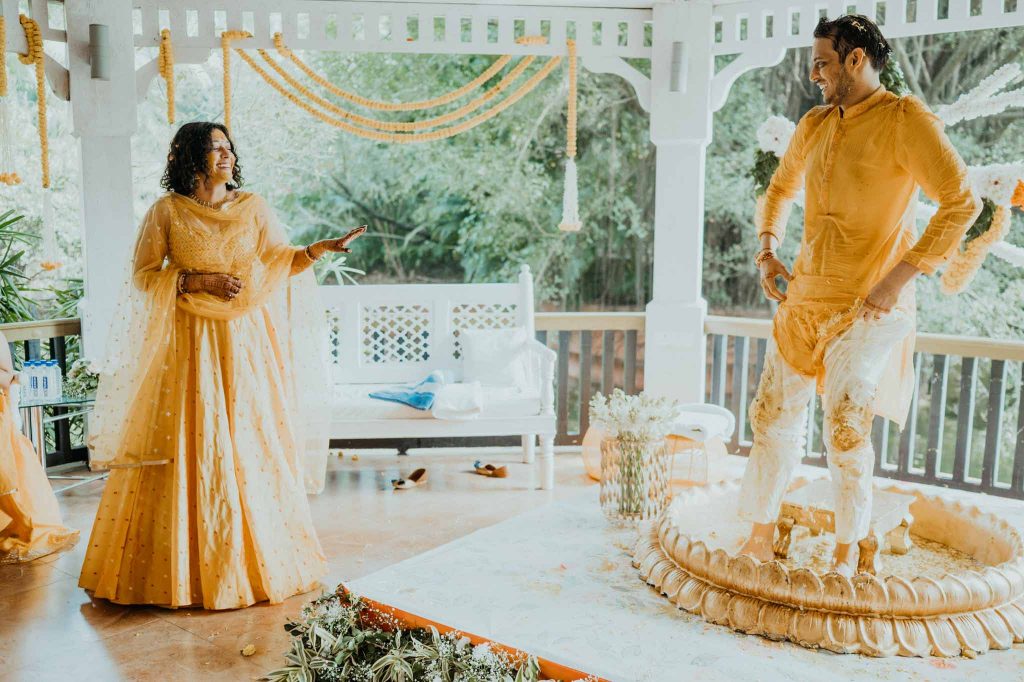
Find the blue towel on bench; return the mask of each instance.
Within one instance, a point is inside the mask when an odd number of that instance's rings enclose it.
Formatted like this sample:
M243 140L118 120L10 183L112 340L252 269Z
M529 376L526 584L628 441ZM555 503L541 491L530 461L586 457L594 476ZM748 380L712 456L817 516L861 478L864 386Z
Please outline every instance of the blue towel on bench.
M442 371L434 371L424 379L416 383L399 386L393 389L371 392L368 396L375 399L401 403L419 410L431 410L439 389L445 385L445 378Z

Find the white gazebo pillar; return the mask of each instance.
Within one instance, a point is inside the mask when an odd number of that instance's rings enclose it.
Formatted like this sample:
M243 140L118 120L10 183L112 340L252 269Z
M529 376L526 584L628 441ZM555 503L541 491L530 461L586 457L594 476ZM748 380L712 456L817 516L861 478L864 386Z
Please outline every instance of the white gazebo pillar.
M710 96L713 67L711 23L712 9L710 0L692 0L686 3L654 4L653 24L651 138L657 149L655 205L653 297L646 310L644 385L647 392L688 402L703 402L705 379L705 340L704 327L707 305L701 294L702 282L704 215L705 155L711 136L711 109Z
M134 224L131 149L131 138L136 128L135 50L133 42L132 7L130 0L108 0L102 3L83 0L65 0L71 96L74 133L80 142L82 188L81 217L85 258L85 298L80 310L86 355L91 359L101 359L109 342L107 338L121 289L125 265L133 245L136 228ZM107 44L104 48L108 80L93 78L90 51L90 24L106 25Z

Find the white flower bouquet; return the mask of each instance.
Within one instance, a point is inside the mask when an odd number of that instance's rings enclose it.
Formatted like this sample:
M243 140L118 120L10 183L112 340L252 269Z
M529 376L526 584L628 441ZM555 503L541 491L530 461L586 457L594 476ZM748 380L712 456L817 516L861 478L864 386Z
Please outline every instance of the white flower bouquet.
M623 521L634 521L652 518L660 513L667 501L671 477L669 469L672 458L665 455L664 448L665 439L678 416L680 406L673 400L640 395L628 395L617 388L610 397L598 394L590 401L590 420L602 428L605 436L602 445L601 505L608 518Z

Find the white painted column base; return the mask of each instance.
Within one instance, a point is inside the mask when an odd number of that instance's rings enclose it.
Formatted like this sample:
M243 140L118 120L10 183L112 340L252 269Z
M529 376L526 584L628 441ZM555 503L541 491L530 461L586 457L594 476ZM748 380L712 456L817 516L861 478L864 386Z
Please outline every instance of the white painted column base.
M704 333L704 326L706 315L706 302L702 299L696 303L661 303L653 301L647 305L646 314L644 389L647 394L661 397L673 398L682 402L703 402L706 370L706 339Z

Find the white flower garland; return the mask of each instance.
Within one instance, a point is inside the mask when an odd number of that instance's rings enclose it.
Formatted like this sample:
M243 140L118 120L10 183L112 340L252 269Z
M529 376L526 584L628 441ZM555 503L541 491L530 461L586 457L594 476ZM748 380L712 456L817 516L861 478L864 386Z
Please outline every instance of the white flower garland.
M999 94L997 93L1018 80L1022 72L1020 64L1012 63L1003 66L970 91L960 96L954 103L938 107L934 113L948 125L954 125L959 122L998 114L1008 108L1024 106L1024 88Z
M1024 179L1024 163L1012 163L1010 164L993 164L969 167L968 176L974 190L983 199L989 199L998 206L1009 207L1017 185L1020 180Z

